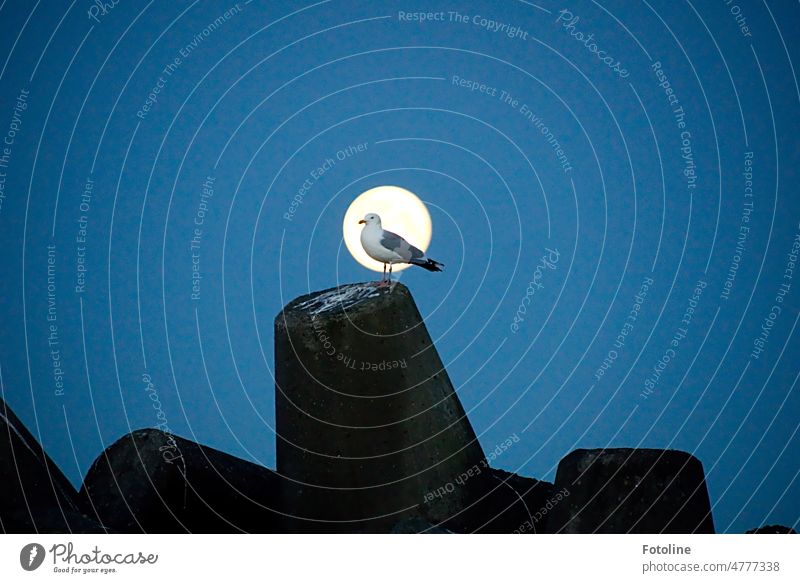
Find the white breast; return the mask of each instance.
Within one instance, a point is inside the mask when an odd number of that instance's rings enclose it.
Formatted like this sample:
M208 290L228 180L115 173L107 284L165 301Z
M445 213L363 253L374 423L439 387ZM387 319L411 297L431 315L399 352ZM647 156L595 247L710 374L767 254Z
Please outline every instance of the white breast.
M377 261L384 263L396 263L403 262L402 257L396 253L384 247L381 243L382 234L383 230L377 226L367 225L362 230L360 238L362 246L367 254Z

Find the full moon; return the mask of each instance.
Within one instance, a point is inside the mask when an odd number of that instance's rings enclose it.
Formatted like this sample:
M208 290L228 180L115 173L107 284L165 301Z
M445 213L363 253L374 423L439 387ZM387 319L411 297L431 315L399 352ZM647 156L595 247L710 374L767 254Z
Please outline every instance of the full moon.
M345 215L343 225L343 237L348 250L356 261L365 267L377 272L382 272L384 268L383 264L370 258L361 246L360 237L362 226L357 222L369 213L376 213L381 217L382 227L403 237L411 244L425 252L431 240L432 234L432 222L427 209L422 201L413 192L400 187L387 185L373 188L362 193L351 203ZM394 264L393 271L397 272L410 267L410 264Z

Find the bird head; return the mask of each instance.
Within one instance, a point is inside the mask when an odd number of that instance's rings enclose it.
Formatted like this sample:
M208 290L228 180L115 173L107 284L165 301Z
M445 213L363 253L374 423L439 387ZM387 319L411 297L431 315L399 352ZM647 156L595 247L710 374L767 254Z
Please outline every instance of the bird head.
M363 219L359 221L359 224L363 224L370 225L376 224L377 226L381 226L381 220L378 214L372 213L368 213Z

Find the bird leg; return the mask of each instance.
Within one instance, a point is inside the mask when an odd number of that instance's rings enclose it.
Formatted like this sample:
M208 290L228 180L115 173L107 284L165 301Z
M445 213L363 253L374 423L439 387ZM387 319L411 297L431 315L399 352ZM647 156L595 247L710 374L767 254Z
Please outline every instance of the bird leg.
M382 287L388 284L388 281L386 281L386 263L384 263L383 266L383 272L381 280L377 283L377 287Z
M391 286L391 276L393 264L389 262L389 271L388 278L382 279L380 283L378 285L381 287L387 286ZM386 264L384 264L384 277L386 274Z

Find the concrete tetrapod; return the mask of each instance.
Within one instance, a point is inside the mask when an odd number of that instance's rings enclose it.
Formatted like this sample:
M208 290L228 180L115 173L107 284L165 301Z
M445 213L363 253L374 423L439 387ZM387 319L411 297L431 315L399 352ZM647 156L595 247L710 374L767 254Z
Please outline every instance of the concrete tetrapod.
M4 400L0 398L0 533L101 533L106 531L98 524L80 511L77 493L72 485L44 451L39 443L16 416Z
M277 508L279 501L279 479L273 471L267 468L156 429L141 429L125 435L110 446L96 459L84 480L80 494L85 513L98 517L104 525L121 533L239 533L277 533L283 531Z
M482 467L484 455L410 293L404 285L395 282L390 289L368 284L347 285L303 296L289 303L275 319L277 471L284 478L283 509L294 516L290 530L308 532L389 532L398 522L415 517L456 532L471 529L462 510L470 504L482 479L475 478L471 487L459 486L453 481L471 468Z
M702 463L697 458L686 452L676 450L617 448L613 449L575 450L563 458L559 464L554 488L569 495L554 506L547 524L549 533L616 533L663 534L715 533Z

